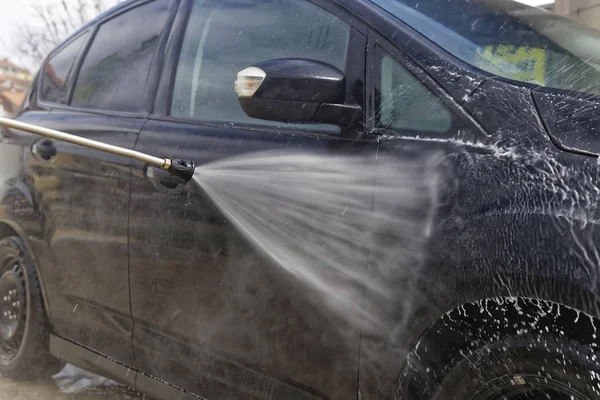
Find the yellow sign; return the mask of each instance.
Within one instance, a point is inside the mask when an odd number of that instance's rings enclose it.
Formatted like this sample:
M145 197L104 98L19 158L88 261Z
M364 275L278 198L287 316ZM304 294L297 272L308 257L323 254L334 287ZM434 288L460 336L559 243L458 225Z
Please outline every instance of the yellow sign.
M546 67L546 50L538 48L523 47L511 45L491 45L482 49L478 49L478 55L486 65L483 69L490 71L490 63L497 75L512 79L541 85L545 85Z

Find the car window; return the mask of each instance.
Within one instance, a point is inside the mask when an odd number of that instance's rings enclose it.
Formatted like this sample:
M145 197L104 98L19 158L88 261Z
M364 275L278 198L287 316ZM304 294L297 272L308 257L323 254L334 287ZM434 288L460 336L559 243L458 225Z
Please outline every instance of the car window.
M382 128L441 134L451 130L453 123L453 114L437 96L433 93L409 71L394 58L378 46L376 52L377 67L376 86L377 116L377 127Z
M248 117L240 107L234 88L234 83L238 72L256 63L277 58L305 58L325 62L345 71L350 32L350 26L332 14L309 1L299 0L281 0L277 1L249 0L224 1L220 0L196 0L193 5L178 64L170 115L195 119L282 125L282 123L258 120ZM329 129L339 129L330 125Z
M169 1L164 0L147 3L126 12L100 25L82 65L74 90L71 105L79 107L130 112L139 112L146 111L146 82L158 39L165 24L168 13Z
M64 103L68 100L67 97L68 84L71 77L75 61L88 37L86 33L76 38L69 43L49 58L43 68L42 89L42 99L46 101L58 103Z
M455 56L483 70L502 77L547 87L600 94L600 32L580 24L568 18L514 1L480 0L453 0L450 7L448 0L371 0Z

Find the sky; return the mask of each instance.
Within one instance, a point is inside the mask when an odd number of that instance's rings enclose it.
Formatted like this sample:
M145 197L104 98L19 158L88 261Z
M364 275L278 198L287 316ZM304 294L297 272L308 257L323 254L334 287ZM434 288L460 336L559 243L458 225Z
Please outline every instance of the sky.
M9 55L9 43L16 33L15 31L19 23L27 19L31 6L39 1L37 0L21 0L17 1L9 0L0 0L0 10L4 11L0 13L0 57L5 57ZM1 9L7 7L6 11ZM9 8L11 12L7 12Z
M47 4L54 0L0 0L0 58L8 57L15 62L19 62L18 58L14 57L11 51L11 42L14 41L17 34L19 24L23 24L31 14L31 8L37 4ZM533 5L548 4L554 0L517 0L523 3ZM65 0L72 3L75 0ZM2 9L6 6L6 10Z
M20 63L20 60L14 56L13 47L18 34L19 26L23 25L32 15L32 10L35 5L42 5L57 4L57 0L0 0L0 58L7 57L15 62ZM115 4L120 0L104 0L105 5L110 6ZM75 4L76 0L65 0L67 4Z

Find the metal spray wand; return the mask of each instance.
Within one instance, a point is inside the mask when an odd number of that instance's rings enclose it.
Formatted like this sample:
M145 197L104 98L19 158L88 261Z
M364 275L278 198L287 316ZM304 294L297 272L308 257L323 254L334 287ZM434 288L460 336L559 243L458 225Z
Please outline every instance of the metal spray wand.
M62 141L125 157L137 160L155 166L159 167L181 178L187 182L192 179L195 169L195 164L193 160L187 161L179 159L163 158L157 157L133 150L120 147L58 131L10 119L0 117L0 126L6 127L31 133Z

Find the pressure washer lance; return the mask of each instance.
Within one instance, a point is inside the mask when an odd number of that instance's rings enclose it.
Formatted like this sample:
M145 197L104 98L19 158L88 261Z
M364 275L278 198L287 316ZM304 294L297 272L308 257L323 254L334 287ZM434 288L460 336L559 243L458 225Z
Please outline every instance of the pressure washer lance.
M179 159L163 158L153 156L133 150L96 141L70 134L10 119L0 117L0 126L6 127L31 133L66 142L133 159L158 167L171 173L187 182L192 179L195 169L195 164L193 160L187 161Z

